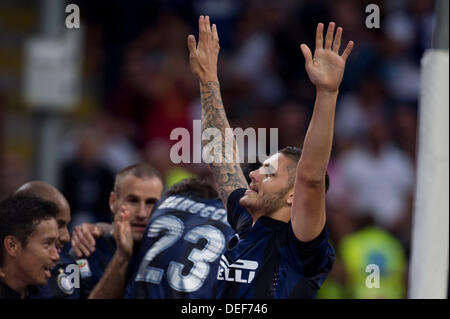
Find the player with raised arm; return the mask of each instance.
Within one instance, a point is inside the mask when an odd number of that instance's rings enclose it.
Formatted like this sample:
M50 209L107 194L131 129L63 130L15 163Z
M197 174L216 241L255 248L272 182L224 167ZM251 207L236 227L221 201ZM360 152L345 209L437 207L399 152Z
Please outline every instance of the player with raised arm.
M339 27L334 35L335 24L331 22L328 27L324 44L323 33L324 24L318 23L316 34L316 48L313 57L309 48L302 43L301 49L306 61L306 69L311 81L316 87L316 100L313 113L304 142L303 151L293 147L284 148L266 160L261 168L250 173L252 182L248 185L238 163L211 162L209 166L215 179L219 193L227 209L229 223L237 233L228 244L217 275L217 298L313 298L330 271L335 258L334 251L328 241L328 231L326 226L325 199L327 184L326 171L331 152L336 102L347 59L353 47L353 42L349 42L343 54L338 55L343 30ZM219 40L216 25L210 26L209 17L200 16L198 45L193 34L188 36L191 69L200 82L202 109L202 131L212 128L219 129L223 136L230 131L222 102L217 74L217 64L219 49ZM233 154L226 154L223 144L221 157L237 159L237 150L233 144Z

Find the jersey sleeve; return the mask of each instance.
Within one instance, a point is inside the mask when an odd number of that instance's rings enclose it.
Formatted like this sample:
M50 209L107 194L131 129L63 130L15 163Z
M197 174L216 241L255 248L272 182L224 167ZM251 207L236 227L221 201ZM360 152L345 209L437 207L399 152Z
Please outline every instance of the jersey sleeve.
M335 253L333 248L329 242L329 231L327 225L325 225L320 234L313 240L306 242L300 241L295 235L292 228L292 225L289 221L288 235L288 239L291 244L290 246L290 253L295 255L298 257L291 260L296 260L300 263L303 274L307 277L321 276L328 273L331 269L335 259Z
M243 197L246 190L245 188L241 188L233 191L229 196L227 200L227 218L228 222L235 232L238 233L243 231L251 227L252 223L252 219L250 215L245 208L240 205L239 200Z

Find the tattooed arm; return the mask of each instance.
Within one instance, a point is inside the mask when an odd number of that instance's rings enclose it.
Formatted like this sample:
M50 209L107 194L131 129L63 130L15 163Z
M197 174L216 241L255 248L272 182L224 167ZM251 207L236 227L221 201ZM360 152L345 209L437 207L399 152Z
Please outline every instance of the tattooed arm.
M208 129L213 128L219 130L222 138L214 142L220 142L221 146L216 145L222 150L218 157L209 158L208 162L217 186L218 192L226 208L228 195L237 188L248 188L247 182L244 176L238 161L239 157L236 145L234 141L234 136L229 136L226 139L226 135L233 135L225 113L220 92L220 87L217 75L217 64L219 49L219 40L216 25L210 26L209 17L200 16L199 21L199 36L198 47L194 35L188 35L188 45L190 53L190 63L192 72L199 78L200 83L202 110L202 132ZM227 140L233 141L232 150L231 154L227 154L225 142ZM203 140L203 145L210 144L209 140Z
M221 162L219 163L212 159L209 166L215 180L220 197L226 208L228 195L237 188L249 188L241 168L237 160L239 157L235 142L233 142L232 153L233 154L226 154L226 146L224 142L221 145L222 151ZM204 84L200 84L201 90L202 112L202 132L209 128L216 128L220 130L223 142L228 139L234 141L234 136L229 137L225 135L233 135L232 131L225 129L230 128L223 105L220 94L220 87L218 81L210 81ZM231 155L234 160L230 161L224 160ZM204 144L208 143L208 140L203 140Z

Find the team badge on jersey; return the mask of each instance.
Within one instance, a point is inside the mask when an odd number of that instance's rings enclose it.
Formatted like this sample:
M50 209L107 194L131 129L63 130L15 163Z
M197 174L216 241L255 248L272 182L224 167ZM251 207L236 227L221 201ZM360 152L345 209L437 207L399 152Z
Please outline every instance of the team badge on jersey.
M73 294L74 290L74 286L73 286L69 277L60 269L60 273L57 278L57 284L61 291L62 291L68 295L69 295Z
M82 279L92 276L92 273L90 269L89 264L87 259L79 259L76 261L80 271L80 275Z

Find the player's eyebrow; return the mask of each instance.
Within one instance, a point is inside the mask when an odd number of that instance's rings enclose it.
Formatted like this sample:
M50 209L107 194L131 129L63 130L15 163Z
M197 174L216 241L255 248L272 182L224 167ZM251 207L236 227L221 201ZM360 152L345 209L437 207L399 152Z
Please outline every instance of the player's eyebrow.
M42 238L42 242L51 242L56 241L56 238L58 237L52 236L45 236Z
M139 199L139 196L133 194L129 194L125 197L128 199Z

